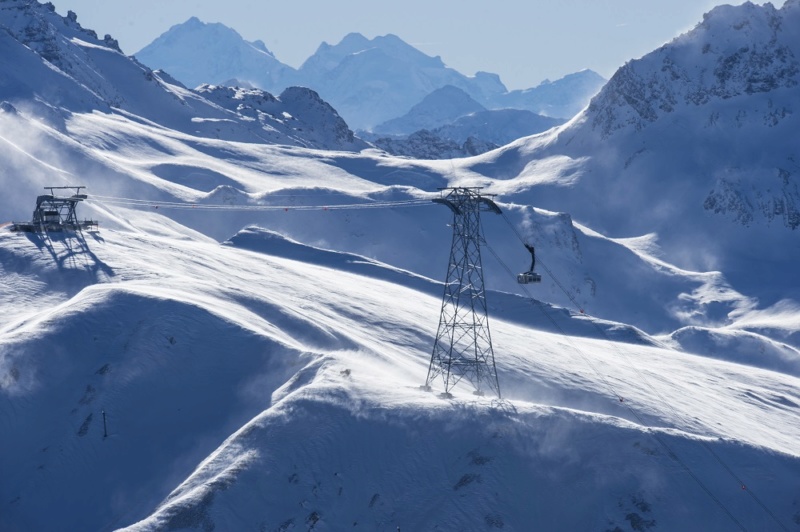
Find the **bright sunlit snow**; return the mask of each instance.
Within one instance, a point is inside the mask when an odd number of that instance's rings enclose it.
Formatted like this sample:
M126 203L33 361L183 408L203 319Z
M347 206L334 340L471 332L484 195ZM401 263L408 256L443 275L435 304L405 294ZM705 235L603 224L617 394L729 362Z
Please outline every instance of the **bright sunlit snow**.
M4 174L3 221L26 222L45 186L86 185L78 216L100 220L99 232L13 232L4 225L0 237L0 522L2 530L676 530L794 530L800 526L800 308L797 278L797 174L791 142L798 130L796 113L779 114L796 100L798 72L767 61L747 63L774 74L774 87L748 88L739 64L699 104L690 65L707 72L743 41L799 55L797 37L778 32L800 18L800 3L789 1L782 10L752 5L714 10L694 32L622 69L586 110L563 126L472 159L427 161L395 157L361 143L328 104L308 89L289 89L277 98L264 92L208 86L193 91L133 61L46 5L17 0L0 3L0 66L10 81L0 85L0 160ZM453 212L431 201L447 186L482 186L503 211L482 213L482 260L501 397L477 396L465 380L445 399L440 381L424 392L453 234ZM515 279L531 262L521 240L535 244L543 283L523 288ZM649 113L621 94L656 85L663 105ZM668 85L663 64L687 78Z

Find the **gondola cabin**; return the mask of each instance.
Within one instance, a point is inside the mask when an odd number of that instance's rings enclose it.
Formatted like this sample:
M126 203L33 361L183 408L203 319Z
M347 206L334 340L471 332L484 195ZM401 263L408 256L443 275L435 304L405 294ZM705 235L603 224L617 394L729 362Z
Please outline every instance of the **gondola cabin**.
M531 263L529 271L517 275L517 282L520 284L528 284L541 282L541 275L534 271L536 263L535 250L533 245L525 243L525 247L531 255Z
M541 275L537 273L533 272L524 272L526 273L521 273L517 275L517 282L520 284L524 284L537 283L541 282Z

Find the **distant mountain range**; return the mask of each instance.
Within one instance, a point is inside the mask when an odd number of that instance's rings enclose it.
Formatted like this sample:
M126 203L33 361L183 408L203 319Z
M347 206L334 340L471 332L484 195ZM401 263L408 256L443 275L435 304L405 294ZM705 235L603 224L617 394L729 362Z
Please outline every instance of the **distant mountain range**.
M183 24L176 25L136 54L137 59L154 68L164 69L191 88L202 83L219 84L239 80L271 92L279 92L291 84L311 87L335 108L352 128L366 130L407 113L433 91L448 86L457 87L486 109L517 108L557 118L570 118L584 107L606 80L588 69L552 82L546 81L534 88L509 92L496 74L481 72L472 77L465 76L445 65L441 58L428 56L392 34L369 39L358 33L347 34L336 46L324 43L296 70L280 62L260 41L248 42L233 30L220 24L206 24L193 17Z
M506 109L488 110L459 88L448 85L432 92L405 115L376 126L372 132L357 132L361 137L392 154L410 156L423 159L438 159L478 155L519 138L542 132L564 123L566 119L552 118L521 109Z

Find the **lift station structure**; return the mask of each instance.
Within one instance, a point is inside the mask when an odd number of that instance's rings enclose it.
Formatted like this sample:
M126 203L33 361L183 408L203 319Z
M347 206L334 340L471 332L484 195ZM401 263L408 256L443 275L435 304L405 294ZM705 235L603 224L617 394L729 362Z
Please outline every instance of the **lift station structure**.
M93 220L78 221L76 210L77 204L87 199L87 195L80 192L86 186L64 186L56 187L43 187L51 192L37 197L36 206L33 212L32 221L28 222L13 222L12 231L35 232L45 232L70 230L75 231L87 230L93 231L98 229L98 222ZM63 195L56 195L56 190L74 190L73 194L69 196Z
M441 188L442 196L432 201L450 207L453 214L453 236L438 328L425 384L422 388L429 391L434 380L441 379L444 385L444 396L449 397L451 389L464 378L475 387L475 395L483 395L486 387L500 397L500 391L490 333L480 246L485 243L480 220L480 212L503 213L490 197L480 194L481 187Z

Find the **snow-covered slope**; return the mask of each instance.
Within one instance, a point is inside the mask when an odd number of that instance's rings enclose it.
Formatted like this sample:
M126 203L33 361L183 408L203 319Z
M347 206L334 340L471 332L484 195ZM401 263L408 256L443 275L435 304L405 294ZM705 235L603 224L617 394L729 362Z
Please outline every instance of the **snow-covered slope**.
M546 530L626 527L648 522L653 529L709 530L736 526L767 530L778 526L747 492L755 493L781 523L791 524L798 512L796 494L789 488L800 473L800 401L797 378L661 349L566 337L497 318L491 325L506 402L477 398L459 387L452 402L418 390L425 373L440 298L414 288L416 277L391 274L365 276L339 269L337 255L295 246L294 256L269 233L260 246L258 232L251 229L246 251L236 245L220 246L173 225L158 236L141 231L105 230L97 235L39 237L0 233L3 270L17 276L14 292L21 297L47 294L52 303L20 313L14 303L3 311L12 317L0 333L0 417L4 433L17 436L0 440L2 514L9 529L105 529L132 525L131 530L305 528L336 530L345 527L421 529L484 527L527 531L533 521ZM129 223L142 226L155 221L149 213L127 213ZM524 321L524 305L514 312Z
M52 126L35 120L18 95L19 112L8 106L4 151L6 175L26 177L14 193L16 200L8 209L8 219L26 220L42 185L79 183L89 185L97 196L247 205L339 201L373 201L382 197L408 198L451 184L481 185L501 194L502 201L522 206L508 210L508 220L539 248L540 256L557 273L558 279L547 277L538 293L547 301L639 327L651 334L668 334L684 326L741 328L797 347L797 286L789 267L798 242L771 226L739 236L726 219L712 216L702 206L699 215L667 218L668 225L650 223L655 216L691 205L681 197L688 189L661 184L691 137L659 126L649 136L638 130L613 145L590 126L586 116L551 134L518 143L474 160L425 163L395 159L373 151L357 155L225 142L207 137L232 138L243 121L253 131L268 131L261 123L275 106L268 97L230 89L206 90L220 105L154 76L154 87L169 86L228 119L189 118L189 104L179 106L187 115L162 114L163 122L147 123L133 115L120 113L68 113ZM216 220L203 212L167 211L174 219L222 241L248 223L261 222L301 241L367 255L434 278L443 274L433 256L446 257L446 245L429 233L439 215L407 215L377 224L363 220L359 214L330 221L317 213L231 212ZM525 268L529 259L515 236L501 220L491 241L513 270ZM635 216L620 216L628 208L617 190L632 194L643 179L609 186L606 180L639 174L655 184L631 208L646 207ZM637 142L663 146L668 146L652 165L636 166L647 157L636 158ZM518 292L520 287L500 268L486 270L490 282L500 289ZM719 247L727 241L742 241L733 253L718 255L715 248L693 242L710 242ZM532 210L529 205L542 205L556 212L571 212L583 224L573 224L571 217ZM782 251L773 263L757 259L771 244ZM282 143L303 145L291 137L293 120L272 116L290 131ZM106 223L114 218L112 206L99 207L95 215ZM720 165L718 156L701 159L710 173ZM386 185L411 186L418 190L385 192ZM340 138L333 120L329 147ZM372 230L351 229L354 218ZM596 227L616 238L610 239L591 230ZM764 153L788 141L777 139ZM62 94L71 94L71 85L65 83ZM313 139L312 127L301 127ZM651 209L645 198L661 206ZM628 153L622 161L616 150ZM231 119L235 105L239 119ZM174 120L181 128L169 129Z
M138 60L154 69L165 70L192 89L202 84L222 84L233 78L248 82L266 91L279 92L292 84L293 68L280 62L262 41L247 42L236 31L220 23L204 23L194 16L185 22L174 26L134 55Z
M26 177L13 191L14 201L6 210L10 219L26 220L43 185L83 183L92 191L91 215L109 227L129 228L130 223L117 221L115 205L137 203L141 208L154 209L163 201L233 206L238 210L210 212L191 208L171 209L165 204L160 212L217 240L225 240L246 224L258 222L308 244L365 255L437 279L447 258L449 235L431 229L444 227L448 215L431 203L427 209L409 209L376 217L362 213L305 211L294 206L359 203L431 198L429 191L462 180L465 173L458 161L423 162L394 158L375 152L352 154L204 139L103 114L75 115L66 123L72 138L17 114L0 119L5 131L14 131L14 142L6 138L3 145L6 175ZM485 219L485 229L493 249L514 270L527 268L529 257L516 236L516 231L536 244L540 261L557 274L558 279L548 276L535 294L547 301L640 327L650 333L669 333L683 326L724 322L730 309L753 311L757 308L751 298L731 286L723 273L681 269L659 258L655 238L610 239L572 221L570 216L502 202L506 217ZM485 270L491 287L519 293L515 279L499 263ZM286 206L275 210L246 210L261 205ZM765 315L761 323L782 322Z

